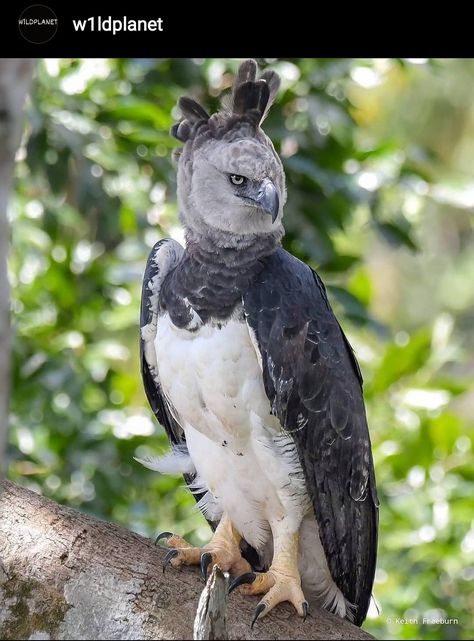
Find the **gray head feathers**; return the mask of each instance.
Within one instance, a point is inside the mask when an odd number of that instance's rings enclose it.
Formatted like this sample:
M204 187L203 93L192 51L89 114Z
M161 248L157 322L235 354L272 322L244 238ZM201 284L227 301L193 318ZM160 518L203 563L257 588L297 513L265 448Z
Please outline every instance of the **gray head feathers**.
M178 100L183 119L172 127L171 133L185 145L174 150L173 154L178 163L177 189L179 214L185 230L188 247L210 245L221 248L249 247L255 241L258 245L258 252L268 251L268 242L274 249L283 235L282 219L286 193L283 167L270 139L260 127L276 95L280 84L278 75L272 71L266 71L259 78L255 61L249 59L240 65L232 90L225 98L220 110L211 115L194 99L185 96Z
M257 63L253 60L246 60L240 66L230 95L224 97L222 110L210 116L202 106L192 98L182 97L179 101L179 106L184 118L172 127L171 134L182 142L186 142L202 133L207 137L222 138L229 130L238 129L242 125L250 134L258 129L265 118L277 94L280 84L280 78L276 72L267 70L257 80Z

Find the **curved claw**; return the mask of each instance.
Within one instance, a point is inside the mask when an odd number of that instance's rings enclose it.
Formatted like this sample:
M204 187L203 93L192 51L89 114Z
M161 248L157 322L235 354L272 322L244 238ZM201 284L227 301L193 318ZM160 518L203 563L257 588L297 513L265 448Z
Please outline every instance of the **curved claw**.
M264 603L259 603L255 610L252 622L251 623L251 629L253 629L255 623L266 607Z
M165 531L160 533L159 533L155 540L154 544L157 545L160 540L164 538L168 539L169 538L174 535L173 534L172 532Z
M231 581L228 590L228 595L234 590L241 585L246 584L250 584L254 582L256 578L256 573L252 572L242 574Z
M305 601L302 603L303 615L303 623L306 619L308 614L308 603L309 602Z
M201 574L203 578L204 582L208 581L207 580L207 571L209 566L212 562L213 561L212 557L212 553L207 552L203 554L202 553L200 566L201 568Z
M162 565L164 575L166 568L169 564L173 558L174 558L179 554L179 550L175 549L170 549L165 556L163 562L163 567Z

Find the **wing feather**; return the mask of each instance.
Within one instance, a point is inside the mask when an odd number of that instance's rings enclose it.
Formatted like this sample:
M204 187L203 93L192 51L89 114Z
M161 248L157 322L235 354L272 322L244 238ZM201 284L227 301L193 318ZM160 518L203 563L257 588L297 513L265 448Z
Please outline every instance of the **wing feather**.
M378 507L370 442L362 393L362 376L352 349L330 307L323 284L316 273L281 248L267 260L265 267L254 284L244 297L244 307L248 324L255 333L262 364L265 388L274 414L279 418L283 429L293 436L305 477L332 577L348 601L355 606L354 621L361 626L368 610L374 577L377 545Z
M178 264L184 250L180 244L173 240L165 239L156 243L150 253L145 270L142 289L140 317L140 353L141 373L146 395L150 405L159 423L163 426L171 444L175 446L184 446L186 442L184 432L174 415L174 413L162 391L159 379L154 344L159 314L159 298L161 286L166 275ZM188 486L194 481L195 474L185 473L183 475ZM196 500L199 501L202 495L196 494Z

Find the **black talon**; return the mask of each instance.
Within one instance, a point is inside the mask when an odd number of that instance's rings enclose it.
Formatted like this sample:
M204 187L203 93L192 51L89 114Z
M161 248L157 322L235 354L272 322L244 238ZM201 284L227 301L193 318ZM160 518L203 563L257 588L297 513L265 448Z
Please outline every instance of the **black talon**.
M163 538L169 538L174 535L172 534L174 533L170 532L164 531L166 532L161 532L156 538L154 544L157 545L159 540L160 541Z
M212 554L208 552L205 553L201 555L201 574L203 578L204 582L208 581L207 580L207 571L209 566L213 559L212 558Z
M308 614L308 603L309 602L305 601L302 603L303 615L303 623L306 619Z
M165 556L163 562L163 575L165 572L166 568L173 558L177 556L179 554L179 550L175 549L170 549Z
M241 575L232 580L231 584L229 586L228 590L228 594L231 594L232 591L241 585L246 584L250 584L254 582L256 578L256 574L252 572L248 572Z
M255 623L259 617L261 613L265 610L265 606L266 607L264 603L259 603L255 610L253 619L251 623L251 629L253 629Z

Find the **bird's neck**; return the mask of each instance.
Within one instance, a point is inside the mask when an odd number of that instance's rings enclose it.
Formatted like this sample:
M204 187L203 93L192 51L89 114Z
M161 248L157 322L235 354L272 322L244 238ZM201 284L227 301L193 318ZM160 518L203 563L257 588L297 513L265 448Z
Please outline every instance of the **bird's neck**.
M162 287L162 300L176 325L185 324L187 317L182 303L191 305L205 323L212 320L224 321L233 315L235 311L241 304L242 298L256 277L264 267L265 259L276 251L280 245L280 238L276 236L255 239L252 243L250 238L244 239L239 246L227 247L217 246L207 237L206 239L188 235L185 252L180 262Z
M243 235L239 236L233 235L225 245L221 235L217 239L208 234L204 236L187 229L186 236L186 253L191 261L200 265L217 266L222 266L231 271L242 273L248 270L253 271L256 264L276 251L281 243L281 234L277 233L265 235Z

